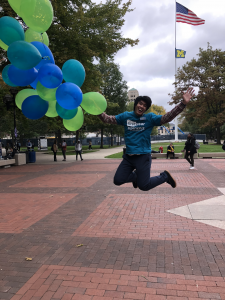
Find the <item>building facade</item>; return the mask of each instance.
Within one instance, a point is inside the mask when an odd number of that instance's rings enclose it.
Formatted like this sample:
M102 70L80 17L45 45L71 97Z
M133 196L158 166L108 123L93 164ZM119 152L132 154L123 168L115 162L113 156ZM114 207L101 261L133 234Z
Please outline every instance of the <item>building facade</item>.
M139 95L139 94L138 90L137 90L133 88L129 90L128 93L128 97L130 102L134 102L134 101Z

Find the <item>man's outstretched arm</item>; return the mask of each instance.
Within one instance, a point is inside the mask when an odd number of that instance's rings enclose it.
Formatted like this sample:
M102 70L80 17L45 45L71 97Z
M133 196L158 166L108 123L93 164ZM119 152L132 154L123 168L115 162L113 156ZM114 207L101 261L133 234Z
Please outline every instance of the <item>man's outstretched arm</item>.
M116 125L117 124L116 117L114 116L110 116L103 112L101 115L98 115L99 119L103 122L108 124L112 124Z
M161 125L172 121L175 117L181 113L186 106L190 100L194 95L194 91L193 88L188 88L187 92L185 93L183 93L183 101L176 106L169 112L162 116L161 121Z

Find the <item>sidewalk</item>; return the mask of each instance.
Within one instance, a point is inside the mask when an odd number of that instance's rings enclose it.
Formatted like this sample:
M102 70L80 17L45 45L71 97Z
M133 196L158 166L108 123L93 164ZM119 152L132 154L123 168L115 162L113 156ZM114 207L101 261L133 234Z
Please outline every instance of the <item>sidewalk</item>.
M96 160L101 159L105 159L105 156L108 156L123 151L123 147L125 146L118 146L120 147L102 149L98 149L98 151L95 151L87 153L83 152L82 156L84 160L89 159L94 159ZM41 153L42 152L36 152L36 163L39 164L56 164L56 162L52 161L54 160L53 155ZM64 163L62 164L69 163L76 161L76 156L75 154L73 155L67 155L66 158L66 162L65 161L61 161L63 160L63 156L61 155L57 155L57 163ZM80 160L80 158L78 155L78 159ZM57 151L60 152L60 151L61 150Z
M148 192L144 192L133 188L131 183L120 187L113 185L113 176L121 160L117 159L96 159L96 152L89 155L94 159L87 159L89 154L84 154L84 161L53 162L52 155L37 155L38 163L18 166L0 170L0 300L7 300L117 300L121 299L134 300L194 300L225 299L225 159L197 159L195 170L189 170L189 166L185 160L152 160L152 177L166 169L170 171L177 180L177 188L173 189L166 183ZM101 150L103 157L109 151L121 152L123 147Z

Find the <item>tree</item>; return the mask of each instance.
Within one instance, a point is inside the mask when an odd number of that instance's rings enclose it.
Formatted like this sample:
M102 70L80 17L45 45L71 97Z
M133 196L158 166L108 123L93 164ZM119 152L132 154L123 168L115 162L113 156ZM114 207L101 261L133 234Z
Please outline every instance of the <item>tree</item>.
M95 66L95 61L111 57L117 52L128 45L134 46L138 43L138 39L134 40L122 36L121 28L125 22L124 17L126 13L130 11L131 0L122 4L122 0L108 0L104 3L96 4L90 0L51 0L54 11L54 19L52 24L47 32L49 37L51 50L55 59L55 63L60 67L69 59L78 59L83 65L86 72L86 78L82 88L83 93L94 91L100 91L101 74ZM21 20L10 7L7 0L2 0L1 5L0 17L5 15L15 17L19 20ZM51 119L47 119L49 130L54 131L56 127L61 132L66 132L61 121L57 118L53 120L58 124L54 124ZM6 59L6 51L0 49L0 72L7 63ZM2 115L0 111L0 117Z
M108 105L106 111L107 115L116 115L121 113L126 110L126 104L128 100L128 94L127 96L128 89L127 82L123 79L123 75L120 71L119 65L114 63L113 59L106 60L101 60L97 67L101 75L102 81L101 79L100 90L103 95L104 95L108 102ZM123 134L123 129L120 125L116 127L112 125L107 125L105 124L101 126L102 130L107 127L107 131L111 133L111 144L113 147L113 134L117 133L119 135Z
M208 45L207 50L199 49L198 59L193 59L185 64L183 67L178 69L176 79L176 92L172 96L172 103L177 103L182 99L181 92L185 90L190 86L199 88L198 94L190 101L185 115L188 121L196 117L199 128L215 128L217 143L221 144L221 135L220 131L221 127L225 122L225 52L219 49L213 50L209 43Z

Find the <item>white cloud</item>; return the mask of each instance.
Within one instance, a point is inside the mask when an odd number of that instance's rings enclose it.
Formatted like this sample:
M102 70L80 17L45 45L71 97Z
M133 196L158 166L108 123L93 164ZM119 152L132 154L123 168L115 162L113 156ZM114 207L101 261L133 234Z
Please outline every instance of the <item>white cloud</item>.
M120 68L129 87L138 89L140 95L149 95L155 104L163 105L167 111L171 109L167 102L169 101L168 93L173 91L173 87L175 68L175 1L167 0L155 0L147 1L133 0L132 7L136 9L125 16L125 24L122 29L123 35L133 39L139 38L140 42L136 47L127 47L119 51L115 57L115 61L120 64ZM217 48L224 50L225 30L225 0L178 0L178 2L194 12L200 18L205 19L205 25L195 26L182 23L176 23L176 44L177 48L187 51L185 59L177 59L176 62L178 68L195 57L196 59L200 47L206 50L208 41L214 49Z

